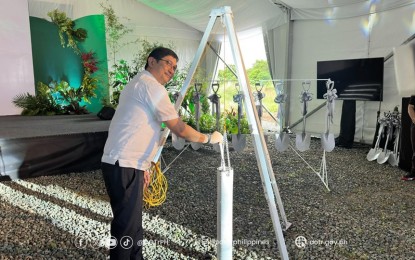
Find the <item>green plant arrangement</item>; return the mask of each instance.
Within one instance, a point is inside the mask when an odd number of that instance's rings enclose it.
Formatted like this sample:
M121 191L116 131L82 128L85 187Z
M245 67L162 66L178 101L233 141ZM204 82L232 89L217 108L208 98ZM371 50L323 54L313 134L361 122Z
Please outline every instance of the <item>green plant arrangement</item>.
M96 79L88 77L85 73L82 83L80 87L76 88L70 86L67 82L63 80L56 84L54 89L59 95L58 99L63 107L64 111L69 114L87 114L88 112L85 106L82 106L81 103L82 101L90 103L89 98L96 96L95 95L94 90L96 86Z
M62 80L58 84L54 83L56 92L59 93L59 97L65 111L70 114L87 114L88 112L85 106L81 106L81 102L91 103L90 102L91 97L96 97L95 91L97 87L98 80L91 75L98 70L97 63L93 52L88 52L81 55L82 60L82 64L84 68L84 72L83 77L81 84L78 88L71 87L66 81Z
M47 14L51 19L53 23L57 24L61 45L64 47L70 47L74 49L75 53L79 54L81 53L77 45L77 41L84 41L87 37L87 31L82 28L74 29L76 23L69 18L68 18L64 12L61 12L57 9L47 13ZM65 40L66 35L67 44Z
M98 79L92 75L98 70L98 62L95 57L95 53L91 51L82 54L77 45L77 41L82 41L86 39L87 33L85 29L79 28L75 30L75 23L64 14L56 9L47 14L58 27L60 40L63 47L71 47L77 55L81 55L81 63L83 67L83 73L81 85L77 88L71 87L67 81L63 80L59 82L52 81L48 85L39 81L36 88L36 97L28 93L16 96L12 102L18 107L23 108L22 115L45 115L68 114L84 114L89 113L85 105L81 105L82 102L91 103L90 99L96 96L95 92L97 88ZM65 36L68 41L66 45Z
M53 97L51 89L46 85L41 82L39 82L37 87L37 91L36 95L32 95L28 93L18 95L14 98L12 102L18 107L23 109L21 114L29 116L46 115L56 115L63 114L64 112L60 105L56 101Z
M81 105L81 102L85 102L90 103L91 97L96 97L95 90L96 90L98 81L92 74L98 70L97 62L92 51L81 55L84 72L81 84L78 88L71 87L68 82L62 80L58 83L53 81L47 85L41 82L38 82L36 92L36 96L30 95L29 93L16 96L12 102L18 107L23 108L22 115L47 115L70 114L84 114L88 113L85 105Z

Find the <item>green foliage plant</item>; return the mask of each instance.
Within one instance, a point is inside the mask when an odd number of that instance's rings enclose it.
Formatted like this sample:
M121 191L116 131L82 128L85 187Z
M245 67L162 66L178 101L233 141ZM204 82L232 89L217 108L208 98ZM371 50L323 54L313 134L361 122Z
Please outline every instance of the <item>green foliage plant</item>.
M196 129L196 120L194 116L195 115L190 114L186 113L188 114L181 115L181 119L188 125L195 129Z
M223 115L224 119L227 133L232 134L238 134L238 115L236 111L232 108L228 110L227 109ZM240 123L240 133L243 134L250 134L249 125L247 119L244 117L242 117Z
M199 123L200 131L204 133L211 133L215 131L216 129L216 117L213 116L213 115L206 113L208 114L202 114L200 118Z
M106 1L106 4L100 3L101 8L102 8L106 23L106 29L107 43L110 55L114 64L116 64L116 55L120 50L122 48L130 44L135 44L138 40L127 42L120 42L124 37L133 31L133 30L124 25L121 20L116 14L113 8L109 3L109 1ZM130 19L124 18L128 21Z
M265 60L256 60L256 61L251 68L247 69L247 74L251 84L253 85L257 82L263 81L267 81L271 80L271 75L269 69L268 62Z
M218 75L218 80L222 82L227 82L232 81L236 82L237 80L236 76L235 76L234 72L236 72L236 65L232 64L230 64L229 67L225 67L223 70L219 70ZM232 68L232 72L231 70Z
M18 107L23 109L21 114L29 116L46 115L56 115L63 114L64 112L59 104L55 100L52 95L52 92L48 85L41 82L39 82L37 87L37 91L36 95L32 95L28 93L17 95L13 100L14 105Z
M97 62L94 57L94 53L90 52L81 55L82 59L82 64L84 68L84 72L81 84L78 88L71 87L68 82L62 80L58 83L53 81L47 85L44 83L38 82L35 96L28 93L16 96L12 102L18 107L23 108L22 115L46 115L69 114L84 114L88 113L85 105L81 105L82 102L91 103L90 99L97 96L95 92L99 80L91 75L98 69Z
M90 77L85 73L80 87L76 88L70 86L67 82L63 80L56 84L54 89L60 96L60 100L63 107L66 112L70 114L84 114L88 113L87 109L86 109L85 105L81 105L81 102L85 102L90 103L90 98L96 96L94 91L96 87L97 79Z
M107 0L105 4L101 2L101 7L106 20L107 36L107 41L113 62L112 70L109 74L111 92L110 102L111 106L115 107L118 105L120 93L125 86L131 79L135 75L140 71L144 69L148 56L153 49L161 46L173 49L175 48L171 42L166 45L158 42L150 42L145 39L138 39L134 41L125 43L121 43L122 38L133 31L120 22L121 20ZM186 78L187 74L188 68L181 69L183 70L178 69L169 83L165 86L167 90L169 90L171 100L173 101L172 94L180 90ZM140 52L133 55L134 58L130 64L124 60L116 61L116 53L123 47L129 44L134 44L139 42L141 45ZM182 107L186 110L192 110L189 112L194 112L194 106L192 102L192 91L188 91L182 102ZM198 78L201 73L201 69L198 69L195 74L194 78ZM205 110L209 105L205 100L201 108Z
M129 65L125 60L120 60L119 62L113 65L113 70L109 72L110 79L112 90L111 104L116 107L118 104L121 91L125 86L131 79L135 74L133 73L135 73Z
M64 12L61 12L57 9L47 13L47 14L51 19L53 23L57 25L61 44L64 47L71 47L75 52L75 53L79 55L81 53L77 45L77 41L84 41L87 37L87 31L82 28L75 29L75 22L68 18ZM67 44L66 42L67 39Z
M130 65L126 60L121 60L115 63L112 67L112 71L109 72L110 85L112 94L111 101L112 106L117 107L120 93L125 86L139 71L143 70L147 61L147 57L154 48L164 45L158 42L154 42L152 43L146 40L141 40L141 52L135 55ZM186 73L178 69L170 82L166 86L167 89L175 90L177 88L172 88L172 86L181 86L184 81L186 77ZM173 44L169 43L166 47L174 50Z
M71 87L68 82L62 80L58 83L54 82L51 84L55 86L54 90L58 93L65 111L70 114L84 114L88 113L85 105L81 105L82 102L91 103L90 99L96 96L95 91L97 88L98 79L91 75L98 70L97 63L93 52L88 52L81 55L82 60L82 64L84 68L84 72L81 84L78 88Z
M171 42L166 45L156 41L157 42L150 42L145 39L144 39L139 40L139 41L141 45L141 51L135 54L132 63L133 70L136 72L143 70L147 61L147 58L151 51L157 47L165 47L171 49L175 49L174 44Z

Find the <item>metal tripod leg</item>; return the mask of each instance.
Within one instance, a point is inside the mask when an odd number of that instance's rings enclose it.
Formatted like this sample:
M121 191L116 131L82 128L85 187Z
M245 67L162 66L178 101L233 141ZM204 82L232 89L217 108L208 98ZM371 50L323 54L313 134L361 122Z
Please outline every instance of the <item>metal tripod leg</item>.
M277 239L280 255L282 259L288 259L288 254L279 218L274 199L276 197L282 218L286 221L285 213L273 172L271 162L259 118L256 109L255 102L248 81L246 72L242 58L236 34L231 17L231 12L230 7L224 7L224 21L226 26L238 77L239 84L244 92L245 109L254 139L254 144L257 161L260 173L272 220ZM288 222L285 222L287 227L289 226Z

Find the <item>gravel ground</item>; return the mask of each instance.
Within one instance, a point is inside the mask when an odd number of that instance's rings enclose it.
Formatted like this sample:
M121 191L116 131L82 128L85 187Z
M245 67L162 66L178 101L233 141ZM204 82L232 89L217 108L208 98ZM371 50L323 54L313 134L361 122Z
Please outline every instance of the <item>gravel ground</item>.
M322 155L319 139L312 139L310 150L297 154L291 148L284 152L276 152L273 135L268 137L267 144L275 176L288 220L293 225L284 233L286 246L291 259L415 259L415 182L401 182L400 177L406 173L398 168L365 160L370 147L362 145L352 149L337 148L326 155L329 193L319 178L301 158L305 160L314 170L319 171ZM105 259L108 252L98 241L108 235L111 216L106 193L100 170L54 176L46 176L14 182L4 181L0 183L0 259ZM207 145L196 151L188 147L165 174L168 180L169 188L166 202L161 206L144 210L145 236L148 241L144 251L148 259L216 259L214 241L216 234L216 170L220 165L220 154ZM234 173L234 213L233 226L235 246L233 259L280 259L270 214L262 186L253 145L249 141L247 147L241 152L230 151L230 158ZM167 143L162 155L166 162L170 162L180 153ZM308 241L303 247L298 247L295 242L300 235Z

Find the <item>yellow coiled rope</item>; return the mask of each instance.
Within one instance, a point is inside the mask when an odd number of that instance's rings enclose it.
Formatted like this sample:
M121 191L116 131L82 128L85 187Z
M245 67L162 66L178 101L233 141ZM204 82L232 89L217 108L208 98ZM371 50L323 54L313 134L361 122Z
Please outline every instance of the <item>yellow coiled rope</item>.
M149 169L150 173L150 182L148 187L144 191L144 207L148 208L161 205L166 199L168 185L167 180L160 168L160 162L156 163L152 162L152 167Z

